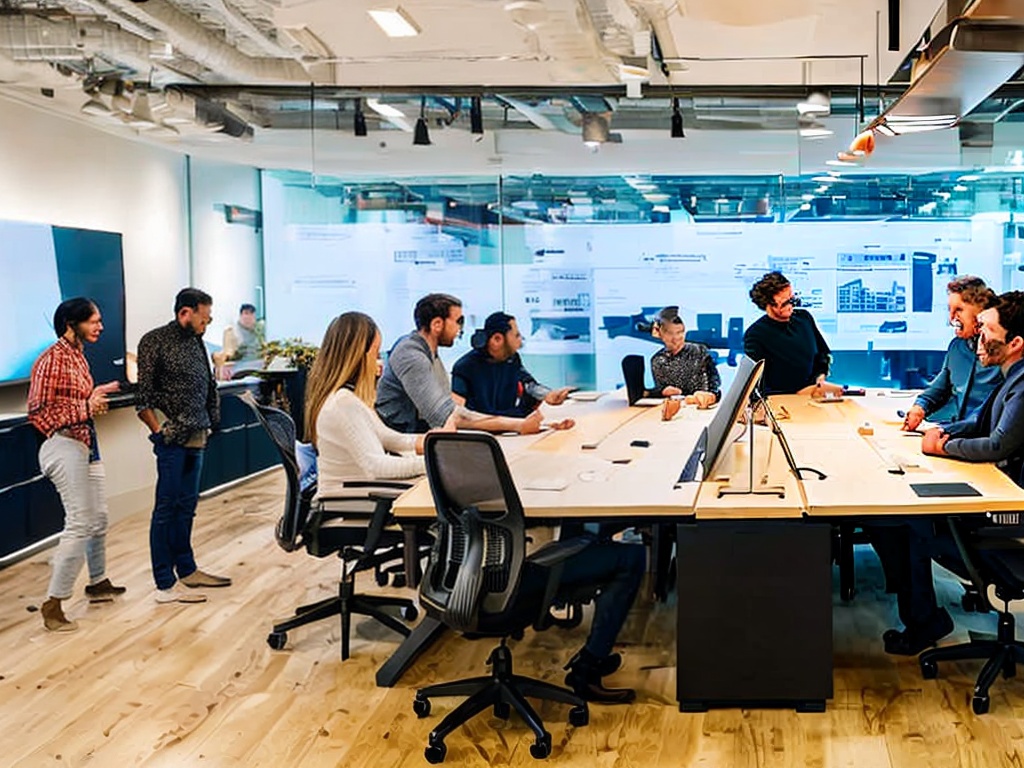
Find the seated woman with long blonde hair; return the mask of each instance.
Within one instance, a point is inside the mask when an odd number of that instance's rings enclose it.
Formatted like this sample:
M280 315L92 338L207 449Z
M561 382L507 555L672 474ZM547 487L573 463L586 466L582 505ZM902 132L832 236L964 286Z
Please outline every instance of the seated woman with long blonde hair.
M424 474L423 435L400 433L385 426L373 409L381 335L374 320L362 312L346 312L333 320L327 330L307 381L305 411L306 437L318 451L318 492L322 497L337 492L345 481L412 478Z

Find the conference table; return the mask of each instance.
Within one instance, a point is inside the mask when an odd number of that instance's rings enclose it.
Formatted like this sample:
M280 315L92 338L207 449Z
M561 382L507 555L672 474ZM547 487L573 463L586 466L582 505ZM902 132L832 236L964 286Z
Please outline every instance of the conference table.
M720 706L790 706L802 711L821 711L832 694L832 526L838 521L863 521L878 516L965 514L1024 509L1024 492L994 466L926 456L920 452L920 437L901 432L896 410L909 404L905 393L883 391L835 402L817 402L802 396L773 396L769 401L797 465L812 467L826 476L792 472L779 437L768 427L736 425L725 459L703 480L680 483L680 472L715 411L686 406L671 421L661 421L661 408L628 406L621 392L609 393L594 402L575 402L547 410L547 415L577 419L574 429L523 436L498 436L528 519L540 525L577 521L675 525L677 560L677 695L683 711ZM444 627L427 615L377 673L377 685L393 686L416 657L439 637ZM409 529L436 516L426 479L395 500L394 516ZM759 493L721 493L726 487L743 487L751 477ZM944 488L963 494L965 483L981 495L944 495ZM938 495L919 495L914 485L938 488Z

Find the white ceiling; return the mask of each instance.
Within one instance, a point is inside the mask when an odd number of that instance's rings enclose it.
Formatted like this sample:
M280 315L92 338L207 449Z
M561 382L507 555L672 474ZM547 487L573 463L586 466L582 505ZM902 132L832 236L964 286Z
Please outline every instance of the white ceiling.
M386 166L416 173L439 167L476 173L498 168L543 169L550 160L560 165L594 164L595 172L658 163L685 168L714 165L715 152L730 154L723 166L790 171L846 145L858 128L856 119L844 119L834 141L801 149L794 131L746 131L739 145L734 135L701 138L690 128L690 160L677 142L666 155L666 132L624 131L624 145L604 148L599 159L586 160L577 135L550 133L541 141L518 132L489 131L485 137L433 130L434 147L409 147L410 138L390 125L374 123L369 140L352 138L350 130L330 133L256 128L251 142L229 139L185 118L172 122L160 90L173 83L217 85L289 85L297 89L292 101L306 100L310 84L364 89L405 87L409 89L503 89L613 87L631 79L682 94L696 86L812 89L887 82L942 4L937 0L900 0L900 51L888 51L888 0L518 0L399 0L422 31L416 37L390 39L370 20L367 9L397 6L394 0L5 0L0 18L0 95L68 116L103 130L193 153L261 166L363 173ZM112 111L110 117L82 115L90 74L136 82L121 110L137 103L136 94L149 89L156 122L168 130L154 130L126 117L106 90L91 95ZM656 36L669 75L650 55L649 36ZM692 152L700 144L700 163Z

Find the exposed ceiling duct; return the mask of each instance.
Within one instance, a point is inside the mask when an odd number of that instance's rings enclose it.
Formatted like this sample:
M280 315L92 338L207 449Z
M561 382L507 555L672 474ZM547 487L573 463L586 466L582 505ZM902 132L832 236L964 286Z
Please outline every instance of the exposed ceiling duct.
M34 15L0 15L0 51L14 62L45 62L75 64L91 57L101 57L113 69L125 64L132 72L147 75L151 69L161 63L157 58L161 53L151 42L125 31L115 24L99 20L77 19L64 15L53 18ZM83 69L93 65L82 64L79 68Z
M918 49L911 68L911 82L907 90L868 126L870 130L889 135L952 127L1024 67L1024 3L1001 0L980 0L968 9L969 16L957 18L946 25L925 45ZM1016 16L1004 15L1012 10Z
M331 68L324 68L319 75L309 71L294 60L279 58L257 58L246 55L191 17L166 0L147 0L143 3L135 3L130 0L103 0L102 4L124 14L141 19L148 25L158 29L172 47L211 71L210 81L230 81L242 83L293 83L330 82L332 78L326 74Z

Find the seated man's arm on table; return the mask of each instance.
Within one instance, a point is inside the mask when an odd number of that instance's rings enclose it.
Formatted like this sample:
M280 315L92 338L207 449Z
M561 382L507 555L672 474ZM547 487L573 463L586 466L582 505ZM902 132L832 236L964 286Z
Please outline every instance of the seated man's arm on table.
M940 445L942 454L972 462L998 462L1019 454L1024 446L1024 397L1019 393L1014 393L1005 403L999 419L988 435L977 435L976 418L951 425L945 432L951 436ZM974 432L964 431L963 425L974 425Z
M943 361L941 369L926 389L918 396L906 414L903 427L904 430L915 430L929 414L933 413L943 407L952 398L952 390L951 375L948 367L949 355L948 352Z

